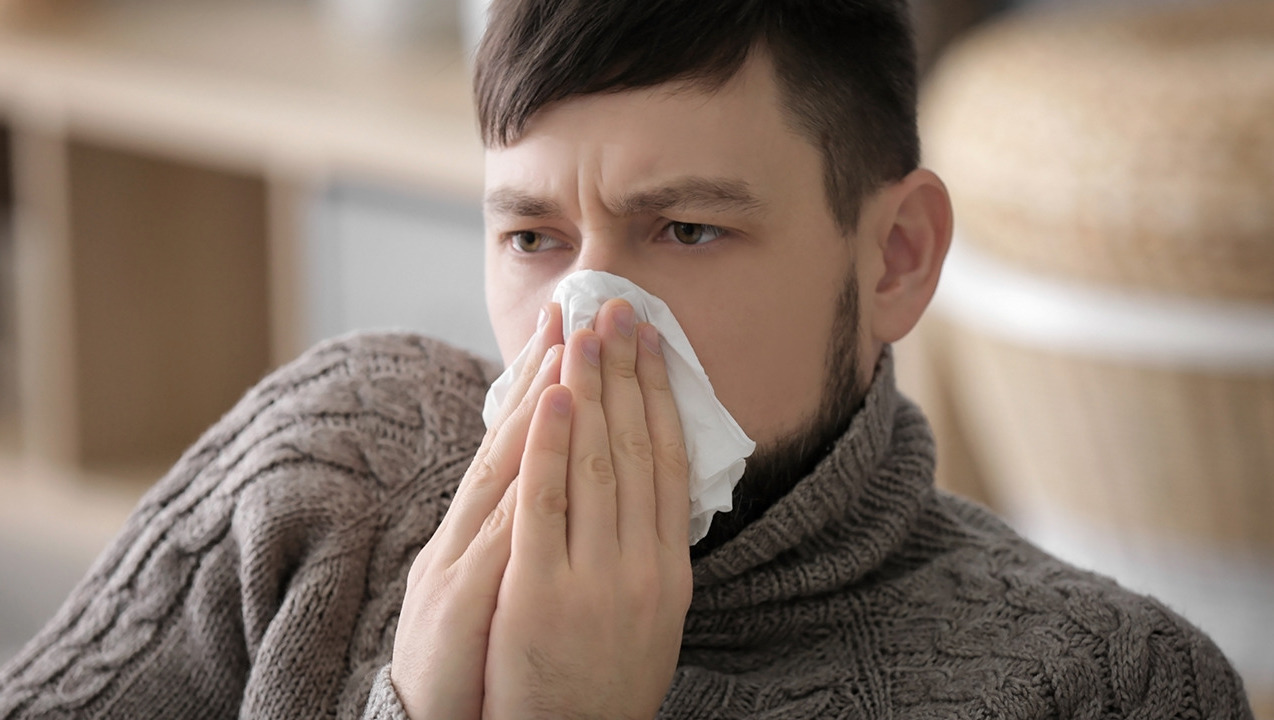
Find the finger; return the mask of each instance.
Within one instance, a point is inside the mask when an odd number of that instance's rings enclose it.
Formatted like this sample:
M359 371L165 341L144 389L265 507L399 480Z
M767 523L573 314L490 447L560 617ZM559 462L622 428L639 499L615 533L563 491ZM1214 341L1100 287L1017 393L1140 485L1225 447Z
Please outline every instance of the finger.
M537 322L537 330L529 342L530 350L495 419L484 436L470 469L483 462L499 435L500 430L514 414L523 413L527 424L537 398L532 396L528 407L524 402L533 389L540 390L556 381L535 383L549 351L561 344L562 319L561 306L556 303L550 303L542 309ZM457 489L457 495L462 493L474 474L468 471ZM445 517L440 532L448 523Z
M542 393L533 418L521 464L518 486L517 508L513 522L511 561L524 566L533 574L546 573L559 569L568 562L567 537L567 516L569 505L567 482L574 409L572 392L564 386L556 385Z
M471 545L453 565L438 568L425 550L413 564L394 639L391 670L394 686L412 717L475 717L480 714L487 643L501 585L510 556L512 525L515 512L517 481L512 482L493 512L489 515Z
M680 419L670 386L658 331L650 324L641 324L638 329L639 345L637 369L653 451L656 524L660 541L666 547L679 550L688 546L689 516L688 463Z
M519 373L515 379L491 427L498 428L515 410L533 383L544 356L550 348L564 343L561 306L556 303L549 303L542 309L537 322L537 329L529 344L531 349Z
M489 430L483 446L476 455L460 485L451 506L435 534L443 561L450 561L462 555L517 474L535 407L543 390L557 382L561 371L562 346L558 346L546 352L539 370L521 401L502 426Z
M617 529L621 552L649 553L657 541L653 462L651 441L647 425L642 394L636 375L637 352L636 319L632 306L621 300L612 300L605 304L599 314L597 329L602 338L602 402L616 479Z
M493 610L499 586L510 557L513 524L517 495L518 480L514 479L507 487L496 506L483 521L473 540L465 549L460 557L453 565L453 574L463 582L467 592L472 592L473 602L490 603Z
M550 349L561 344L562 314L560 304L550 302L541 310L537 323L537 330L528 343L530 350L504 401L475 454L474 459L456 491L456 497L471 494L467 487L476 482L483 483L487 475L474 471L495 464L488 457L501 429L513 415L520 412L524 414L528 425L530 415L538 398L532 393L533 385L536 392L558 380L535 383ZM450 509L435 533L436 536L449 531L452 514ZM495 502L487 492L480 498L486 505ZM523 405L529 394L531 394L529 408ZM514 456L520 456L520 448Z
M581 562L584 567L600 568L613 566L619 549L616 520L615 472L609 444L605 414L602 405L601 338L595 331L585 329L573 333L567 342L562 368L562 383L571 389L574 400L567 484L568 511L567 515L568 547L572 568Z

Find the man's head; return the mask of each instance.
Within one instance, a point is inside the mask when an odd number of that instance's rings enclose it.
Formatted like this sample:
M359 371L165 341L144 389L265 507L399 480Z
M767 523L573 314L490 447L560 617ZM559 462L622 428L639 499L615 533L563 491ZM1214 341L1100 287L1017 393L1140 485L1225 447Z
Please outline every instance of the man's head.
M909 332L931 297L951 229L946 191L934 175L917 169L914 60L904 4L887 0L711 3L695 0L628 3L573 0L496 0L477 62L476 89L486 153L487 299L496 337L507 363L532 335L539 308L562 277L579 269L604 270L627 278L667 302L686 332L724 405L758 444L761 458L817 454L821 441L847 424L883 345Z
M763 49L772 63L780 102L788 123L822 154L825 191L832 211L845 232L853 229L862 197L884 183L901 179L919 164L919 143L916 126L916 60L905 0L792 0L601 2L594 0L498 0L491 9L489 29L477 57L475 83L479 120L484 144L497 148L516 142L539 110L569 97L652 87L680 81L706 92L718 89L737 74L749 56Z

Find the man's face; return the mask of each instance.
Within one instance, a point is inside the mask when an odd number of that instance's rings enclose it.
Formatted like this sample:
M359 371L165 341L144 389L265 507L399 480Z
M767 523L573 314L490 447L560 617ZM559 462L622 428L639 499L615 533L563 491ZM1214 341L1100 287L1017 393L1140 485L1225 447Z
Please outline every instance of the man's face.
M666 302L682 325L721 401L762 449L808 426L820 406L827 377L827 358L841 296L853 267L851 239L843 236L826 202L821 154L786 124L769 61L752 59L726 86L714 93L674 85L570 99L538 113L519 142L486 153L486 291L489 313L504 362L511 362L535 331L537 316L560 279L577 270L595 269L623 276Z

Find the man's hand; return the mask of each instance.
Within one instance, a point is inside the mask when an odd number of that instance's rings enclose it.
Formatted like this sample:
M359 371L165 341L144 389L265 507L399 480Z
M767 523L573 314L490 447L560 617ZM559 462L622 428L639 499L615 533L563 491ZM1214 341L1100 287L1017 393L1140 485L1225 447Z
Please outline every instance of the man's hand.
M612 300L601 309L595 331L579 330L566 343L561 373L563 385L543 390L530 427L517 484L511 553L498 594L486 658L484 718L654 718L671 683L692 588L688 538L687 462L680 425L654 326L636 326L630 305Z
M432 718L477 719L481 715L489 633L499 587L509 559L517 476L533 414L544 390L558 382L561 368L562 332L560 307L553 305L546 310L525 367L509 393L499 417L487 433L442 523L412 565L397 629L391 667L391 679L409 717L421 720Z

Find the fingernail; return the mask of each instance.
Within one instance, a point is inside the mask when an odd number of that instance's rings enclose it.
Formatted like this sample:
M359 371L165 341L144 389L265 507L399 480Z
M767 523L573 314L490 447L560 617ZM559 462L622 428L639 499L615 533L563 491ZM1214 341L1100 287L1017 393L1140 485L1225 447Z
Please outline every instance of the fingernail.
M549 314L547 308L541 308L537 320L537 331L543 329L546 325L549 318Z
M634 312L630 306L622 305L616 309L612 316L618 330L626 337L631 337L634 331L636 321Z
M600 338L594 335L590 335L581 340L581 349L585 357L593 366L600 366L600 355L601 343Z
M550 402L552 408L558 413L562 415L568 415L571 407L571 398L570 394L559 389L551 395Z
M552 363L558 352L558 347L555 346L548 349L542 361L540 371L542 372L548 368Z
M639 331L640 340L647 350L654 354L658 355L662 354L661 343L660 336L656 328L652 325L647 324L642 326Z

